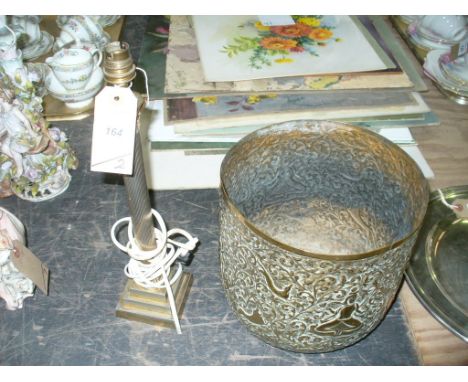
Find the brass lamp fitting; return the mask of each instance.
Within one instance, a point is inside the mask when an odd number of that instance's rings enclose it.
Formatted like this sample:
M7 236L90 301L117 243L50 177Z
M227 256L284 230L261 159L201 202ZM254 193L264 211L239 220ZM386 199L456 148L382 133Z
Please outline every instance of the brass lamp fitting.
M103 70L106 82L111 85L124 86L128 86L135 77L136 75L136 67L133 62L128 43L124 42L115 41L106 45L104 49L104 59Z

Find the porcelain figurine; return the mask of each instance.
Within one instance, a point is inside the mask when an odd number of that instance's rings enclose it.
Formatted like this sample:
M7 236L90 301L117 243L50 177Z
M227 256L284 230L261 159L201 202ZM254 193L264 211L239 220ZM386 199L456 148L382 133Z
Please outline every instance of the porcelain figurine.
M5 209L0 207L0 297L6 302L6 309L11 310L21 309L25 298L33 296L35 286L31 280L18 271L11 259L14 254L14 250L13 241L16 240L25 245L25 232L24 227L20 221L15 216Z
M23 199L33 201L40 201L52 198L58 195L67 188L71 178L68 170L76 168L78 163L75 155L68 144L66 136L57 128L50 128L42 113L42 98L36 90L44 68L38 65L32 66L22 65L21 52L15 48L16 57L0 61L0 197L6 197L14 194ZM0 45L0 56L7 54ZM14 50L9 49L9 55Z

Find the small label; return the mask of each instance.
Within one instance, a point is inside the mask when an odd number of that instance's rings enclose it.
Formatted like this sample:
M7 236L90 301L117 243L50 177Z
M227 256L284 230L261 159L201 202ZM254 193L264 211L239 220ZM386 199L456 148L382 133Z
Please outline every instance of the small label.
M457 58L467 54L468 50L468 39L465 40L451 47L451 58L452 60L456 60Z
M91 160L91 171L114 173L131 175L133 171L133 162L134 146L137 111L137 98L132 92L130 88L113 87L107 86L95 97L95 103Z
M456 215L460 218L468 218L468 199L457 199L452 203L451 204L456 207L452 210L454 211Z
M265 26L278 26L289 25L293 25L296 23L295 22L291 16L287 15L260 15L258 17L261 23Z
M33 253L18 240L14 240L13 245L14 247L11 259L14 265L20 273L27 277L46 295L48 295L49 273L47 266L42 263Z

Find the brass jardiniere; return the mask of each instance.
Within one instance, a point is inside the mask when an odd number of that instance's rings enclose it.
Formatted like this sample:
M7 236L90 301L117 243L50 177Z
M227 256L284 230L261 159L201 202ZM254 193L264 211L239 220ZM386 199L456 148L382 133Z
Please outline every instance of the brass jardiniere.
M228 152L221 168L220 207L220 256L222 281L229 303L240 320L254 334L274 346L300 352L328 352L351 345L370 333L382 319L393 301L402 279L410 254L427 207L429 193L427 183L416 163L396 145L375 133L356 127L324 121L291 121L259 130L245 137Z

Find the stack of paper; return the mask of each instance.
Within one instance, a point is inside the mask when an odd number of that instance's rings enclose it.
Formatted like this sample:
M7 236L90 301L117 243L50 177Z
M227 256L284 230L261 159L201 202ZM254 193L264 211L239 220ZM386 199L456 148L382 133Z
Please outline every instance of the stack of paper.
M150 188L157 190L208 188L218 188L220 180L220 167L226 153L238 140L246 134L218 137L203 137L201 141L196 135L183 135L175 133L173 126L165 126L164 121L162 101L154 101L149 104L142 117L142 126L145 151L145 163L147 170L147 181ZM434 174L424 158L416 143L407 127L389 128L384 127L376 129L381 135L399 145L416 161L427 178L432 178Z
M153 120L148 122L152 172L150 184L157 189L217 187L219 180L219 166L226 151L242 137L258 128L289 120L306 119L333 120L362 126L386 134L397 144L418 155L414 140L401 135L399 128L417 126L437 124L438 120L417 91L425 90L424 84L416 70L404 56L400 46L395 44L392 30L379 17L317 16L282 17L282 22L289 20L287 25L274 25L277 20L264 16L174 16L169 19L157 15L150 20L139 65L148 72L150 98L160 100L153 104ZM430 169L425 168L426 175L431 176ZM423 163L421 155L418 160Z

